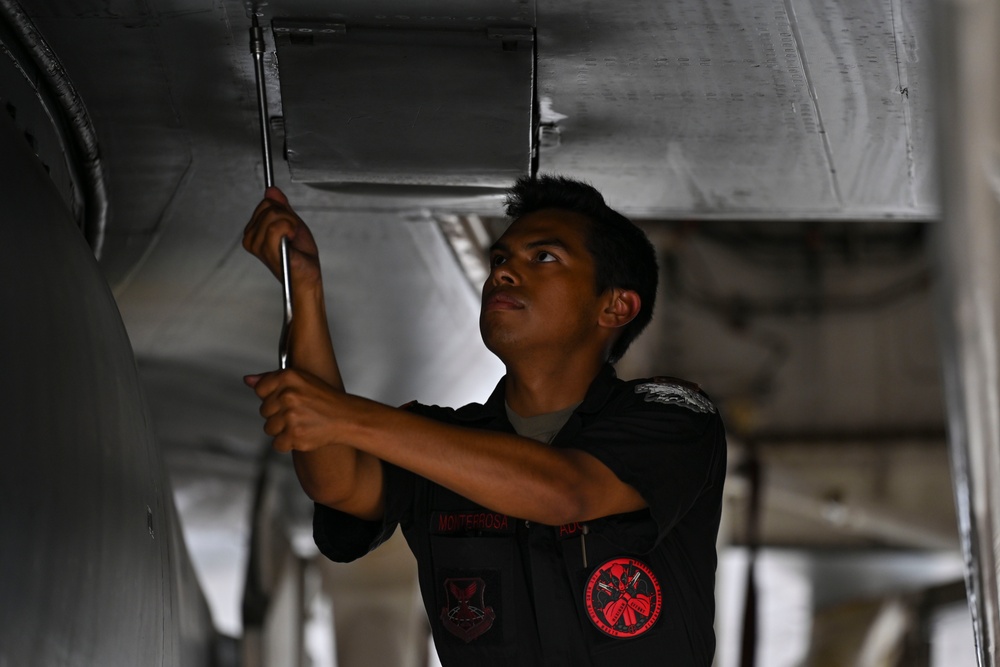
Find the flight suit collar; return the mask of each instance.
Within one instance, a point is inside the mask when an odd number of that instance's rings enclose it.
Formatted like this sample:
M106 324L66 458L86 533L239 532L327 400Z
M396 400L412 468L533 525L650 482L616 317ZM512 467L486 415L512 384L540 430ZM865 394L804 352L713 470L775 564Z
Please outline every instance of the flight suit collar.
M499 382L486 403L482 405L471 405L458 411L457 415L460 420L466 422L489 423L496 426L504 426L504 430L511 430L505 411L505 375ZM593 414L598 412L607 404L618 381L614 368L609 364L604 364L592 382L583 401L575 410L575 414Z

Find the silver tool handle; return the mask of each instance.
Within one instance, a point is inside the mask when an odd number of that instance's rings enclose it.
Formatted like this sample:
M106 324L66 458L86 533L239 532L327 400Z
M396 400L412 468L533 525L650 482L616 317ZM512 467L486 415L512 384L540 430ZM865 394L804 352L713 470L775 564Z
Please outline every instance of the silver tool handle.
M260 27L256 12L252 16L252 25L250 29L250 50L253 57L256 83L262 154L266 189L274 185L270 135L268 119L268 107L266 93L266 83L263 59L265 44L262 28ZM289 261L288 238L284 236L281 240L281 252L283 295L283 322L279 342L279 367L283 370L289 368L289 332L293 316Z
M264 68L263 57L265 50L265 43L262 31L255 12L252 17L252 26L250 30L250 49L253 56L257 91L258 111L260 120L261 142L265 175L265 187L273 187L273 167L271 155L271 145L268 118L268 106L266 92L266 82Z
M289 333L293 317L288 245L288 238L284 236L281 240L281 255L283 282L283 302L284 306L283 321L279 343L279 368L283 370L288 368L290 355L289 348Z

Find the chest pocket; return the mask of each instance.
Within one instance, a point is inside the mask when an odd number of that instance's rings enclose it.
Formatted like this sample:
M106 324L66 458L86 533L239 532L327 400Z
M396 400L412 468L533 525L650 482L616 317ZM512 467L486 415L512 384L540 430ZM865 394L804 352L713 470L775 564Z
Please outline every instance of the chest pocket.
M519 599L517 583L521 577L516 519L472 504L467 500L445 491L435 498L428 528L428 543L430 554L428 573L433 593L429 600L428 616L433 629L436 646L446 664L445 656L452 655L466 662L474 655L478 665L513 664L518 652L517 633L518 609L524 602Z
M561 541L563 559L587 649L593 665L621 665L636 661L648 661L664 640L667 625L665 597L669 595L662 567L647 555L656 538L656 527L647 510L592 522L584 538L577 536Z

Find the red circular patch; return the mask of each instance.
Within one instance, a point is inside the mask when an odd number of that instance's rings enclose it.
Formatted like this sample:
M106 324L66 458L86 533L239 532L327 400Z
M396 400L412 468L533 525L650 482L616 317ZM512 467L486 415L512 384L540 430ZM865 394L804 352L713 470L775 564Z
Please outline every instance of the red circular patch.
M612 637L625 638L635 637L643 634L653 627L661 611L662 606L661 587L651 570L646 564L632 558L622 557L609 560L594 570L587 582L584 601L590 620L602 632Z

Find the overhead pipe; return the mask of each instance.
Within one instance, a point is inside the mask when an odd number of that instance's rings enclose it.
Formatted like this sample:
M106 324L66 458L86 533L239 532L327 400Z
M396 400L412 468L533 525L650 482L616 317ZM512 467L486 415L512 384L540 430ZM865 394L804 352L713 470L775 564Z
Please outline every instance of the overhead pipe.
M83 102L58 58L21 6L16 0L0 0L0 21L5 25L22 50L27 53L45 85L46 91L40 91L24 70L23 64L17 63L49 114L67 160L68 167L81 192L82 202L82 218L80 222L87 240L97 259L101 257L109 210L109 200L103 162L100 153L96 132ZM14 54L8 49L3 49L13 58ZM58 107L53 109L53 101Z

